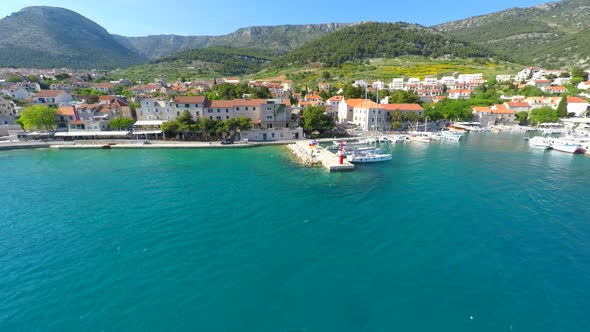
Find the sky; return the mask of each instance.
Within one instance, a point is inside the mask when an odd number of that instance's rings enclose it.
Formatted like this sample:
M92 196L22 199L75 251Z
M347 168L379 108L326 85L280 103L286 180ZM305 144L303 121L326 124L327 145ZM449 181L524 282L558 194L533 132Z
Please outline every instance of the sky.
M261 25L302 24L329 23L347 23L364 21L395 22L401 21L422 24L427 26L477 15L481 15L514 7L526 7L548 2L548 0L497 0L493 1L471 0L375 0L371 1L325 0L296 0L292 1L270 0L199 0L195 1L163 0L3 0L0 9L0 17L4 17L25 7L40 5L62 7L75 11L101 25L111 33L127 36L142 36L156 34L199 35L220 35L230 33L240 28Z

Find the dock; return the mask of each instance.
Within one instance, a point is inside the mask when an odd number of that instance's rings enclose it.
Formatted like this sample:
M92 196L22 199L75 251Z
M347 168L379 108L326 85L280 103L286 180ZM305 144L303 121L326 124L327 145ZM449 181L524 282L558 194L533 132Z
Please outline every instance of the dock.
M354 165L345 159L341 165L340 163L340 159L337 155L318 145L313 150L310 146L311 140L306 140L304 141L299 141L293 144L288 145L289 150L306 166L321 166L330 172L345 171L349 171L354 170Z

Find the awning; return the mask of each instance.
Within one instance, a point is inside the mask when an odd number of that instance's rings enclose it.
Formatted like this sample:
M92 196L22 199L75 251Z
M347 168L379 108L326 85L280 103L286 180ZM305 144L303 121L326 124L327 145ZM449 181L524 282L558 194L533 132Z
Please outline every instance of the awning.
M136 135L153 134L162 134L162 131L160 130L146 130L142 131L133 131L132 135Z
M166 122L165 120L140 120L135 123L134 126L159 126Z
M127 136L129 133L129 131L74 131L72 132L59 132L54 135L57 137L72 137L93 136L107 137L120 136Z

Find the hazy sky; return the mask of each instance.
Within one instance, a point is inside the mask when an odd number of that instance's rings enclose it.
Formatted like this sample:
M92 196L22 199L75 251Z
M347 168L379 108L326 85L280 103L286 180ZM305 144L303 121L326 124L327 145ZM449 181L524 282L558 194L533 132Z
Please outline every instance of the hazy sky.
M467 0L446 1L442 0L376 0L372 1L298 0L291 1L279 0L211 0L203 1L151 0L3 0L0 9L0 17L4 17L27 6L40 5L63 7L75 11L105 27L111 33L129 36L140 36L153 34L206 35L216 35L229 33L239 28L256 25L266 25L369 21L390 22L402 21L427 25L431 25L475 15L479 15L514 7L525 7L547 2L542 0L497 0L493 1Z

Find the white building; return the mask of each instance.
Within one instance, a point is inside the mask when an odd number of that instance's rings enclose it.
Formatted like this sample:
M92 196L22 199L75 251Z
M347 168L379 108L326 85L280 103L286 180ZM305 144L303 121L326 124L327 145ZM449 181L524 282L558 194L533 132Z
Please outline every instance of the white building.
M72 101L72 96L66 92L62 90L42 90L34 96L33 101L34 103L47 104L54 104L58 105L66 103Z
M507 82L511 81L512 76L508 74L504 74L502 75L497 75L496 77L496 81L499 82Z
M16 105L10 100L5 99L0 96L0 125L14 125L15 121L18 116L17 110L16 109Z
M440 79L440 84L443 84L447 86L454 86L456 82L456 80L454 76L445 76Z
M567 112L570 113L574 113L576 117L584 116L587 115L588 107L589 109L590 104L589 102L583 99L576 97L567 97Z
M404 78L394 78L390 84L389 85L389 89L392 90L404 90L405 88Z
M475 74L460 74L457 79L458 82L461 83L471 83L477 81L475 80L479 80L483 79L483 74L479 73Z

